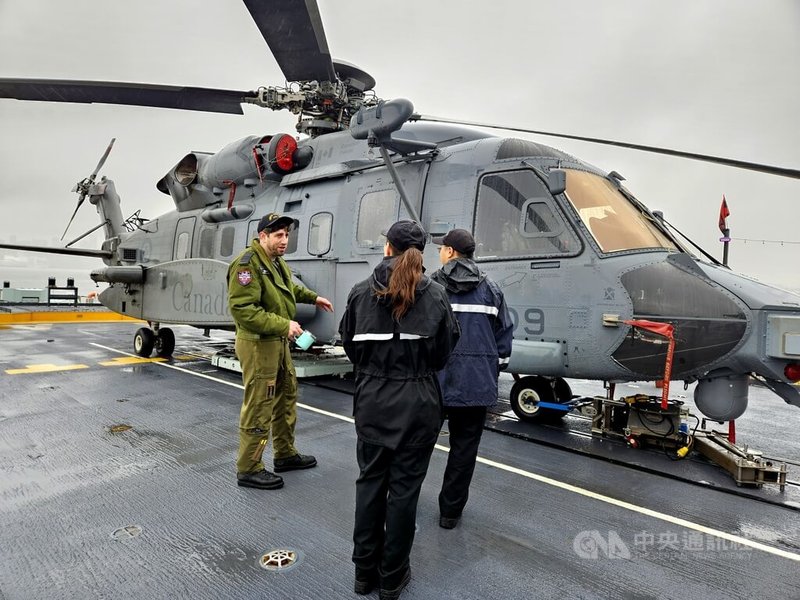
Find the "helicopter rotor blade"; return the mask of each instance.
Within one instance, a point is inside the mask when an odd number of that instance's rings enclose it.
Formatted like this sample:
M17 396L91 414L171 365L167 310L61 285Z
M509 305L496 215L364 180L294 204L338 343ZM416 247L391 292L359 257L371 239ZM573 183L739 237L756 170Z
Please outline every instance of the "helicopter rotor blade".
M51 247L0 243L0 248L6 249L65 255L72 256L82 256L100 258L109 258L113 256L113 252L106 250L80 249L78 248L57 248Z
M619 141L542 131L516 127L443 118L432 116L415 114L408 120L446 123L521 132L539 135L583 141L626 148L701 161L708 162L790 178L800 179L800 170L733 159L658 147L642 145Z
M77 213L84 201L86 196L86 192L82 191L79 197L77 204L73 213L60 239L63 240L67 233L67 232Z
M257 92L251 92L205 88L118 82L62 80L0 78L0 98L10 98L20 100L85 103L99 103L154 107L234 114L244 114L241 104L249 98L257 98Z
M90 181L93 182L109 155L116 140L116 138L112 138L108 146L97 165L95 169L90 176Z
M116 140L116 138L112 138L96 167L90 176L77 184L74 191L79 191L80 193L76 207L60 239L63 240L77 213L84 201L88 193L90 187L94 182L98 173L107 159L111 151Z
M288 81L336 81L336 76L316 0L296 0L281 2L267 2L263 0L243 0L246 6L284 75Z

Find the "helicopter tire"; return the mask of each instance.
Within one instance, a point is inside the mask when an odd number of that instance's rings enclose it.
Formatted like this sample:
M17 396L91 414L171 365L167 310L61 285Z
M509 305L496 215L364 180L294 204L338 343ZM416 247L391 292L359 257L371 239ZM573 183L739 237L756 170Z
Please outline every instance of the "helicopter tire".
M570 401L573 397L573 393L567 381L563 378L559 378L561 377L555 379L554 389L557 400L560 403L565 403Z
M149 328L144 327L137 330L134 337L134 350L137 355L145 358L150 357L155 346L156 341L156 337L153 331Z
M566 413L556 410L542 408L538 407L538 402L555 402L562 401L552 383L547 378L536 376L527 376L516 381L511 390L510 399L511 408L517 417L523 422L550 422L560 420ZM564 385L568 391L570 387L564 382L560 387L563 392ZM568 396L571 400L571 389Z
M160 357L171 357L175 348L175 336L173 331L169 328L160 328L155 339L155 346L156 354Z

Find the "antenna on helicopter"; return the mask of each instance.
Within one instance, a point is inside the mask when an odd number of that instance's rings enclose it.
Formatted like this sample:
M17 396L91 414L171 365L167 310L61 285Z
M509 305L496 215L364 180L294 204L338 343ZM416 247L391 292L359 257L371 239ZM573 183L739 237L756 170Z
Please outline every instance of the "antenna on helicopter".
M108 157L113 146L116 138L112 138L108 146L97 165L95 169L90 176L77 183L71 191L80 193L76 207L71 217L65 230L60 239L63 240L77 213L84 201L91 187L94 183L97 175Z

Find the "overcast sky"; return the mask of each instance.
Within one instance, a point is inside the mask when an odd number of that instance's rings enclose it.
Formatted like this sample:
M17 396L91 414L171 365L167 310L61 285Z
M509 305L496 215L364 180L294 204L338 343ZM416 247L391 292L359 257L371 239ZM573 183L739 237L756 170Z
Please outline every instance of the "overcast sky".
M360 65L377 79L376 93L383 98L407 97L424 114L615 139L800 169L800 3L796 0L629 0L544 2L539 0L441 1L318 0L332 56ZM138 0L134 2L103 0L0 0L0 77L125 81L249 90L264 85L283 85L283 77L241 0ZM22 243L55 241L62 233L78 197L69 192L75 182L90 174L112 136L118 141L102 172L116 182L126 217L138 208L150 219L173 208L172 199L156 191L155 182L189 150L214 151L248 134L294 133L294 115L245 106L245 117L159 109L0 100L0 173L2 177L0 239ZM626 178L626 186L650 208L664 211L666 218L720 259L722 251L716 222L723 193L732 213L728 221L734 238L796 242L784 244L734 240L729 254L732 268L781 287L800 290L798 206L800 181L731 168L579 142L525 136L569 152L606 171L616 170ZM87 201L69 232L74 237L98 223L94 208ZM89 271L101 262L83 258L74 267ZM98 236L84 240L86 247L98 247Z

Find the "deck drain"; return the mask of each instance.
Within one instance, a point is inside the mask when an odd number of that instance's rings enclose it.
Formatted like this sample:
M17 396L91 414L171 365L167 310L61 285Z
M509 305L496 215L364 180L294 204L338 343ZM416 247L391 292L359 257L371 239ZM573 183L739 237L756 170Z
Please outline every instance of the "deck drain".
M111 535L112 539L121 540L137 537L141 533L142 529L137 525L128 525L130 526L121 527L112 532Z
M132 429L132 426L125 424L117 424L119 425L114 425L109 428L110 432L113 433L118 433L126 431Z
M285 571L292 568L299 563L301 556L299 552L291 549L277 549L268 552L259 558L259 565L263 568L270 571Z

